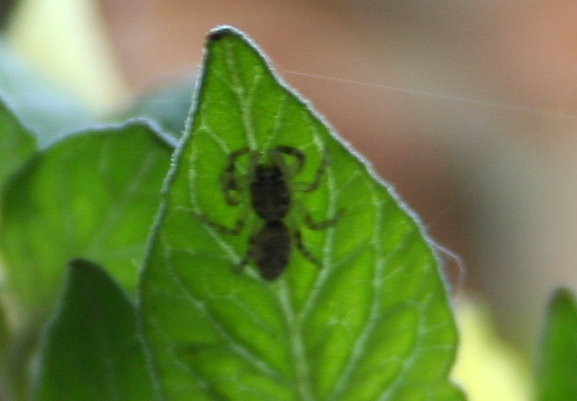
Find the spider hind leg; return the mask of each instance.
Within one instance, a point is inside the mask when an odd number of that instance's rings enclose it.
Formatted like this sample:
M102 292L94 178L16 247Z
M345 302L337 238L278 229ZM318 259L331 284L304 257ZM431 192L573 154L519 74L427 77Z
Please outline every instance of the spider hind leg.
M201 213L195 212L191 212L191 214L201 221L217 231L224 234L233 235L238 235L243 229L246 223L246 219L243 217L239 217L233 227L229 227L215 222L211 220L205 215Z
M321 268L322 264L320 260L304 245L300 231L298 229L293 231L293 236L297 248L303 255L303 256L318 267Z
M342 215L344 209L339 209L333 217L328 219L324 221L317 222L313 220L309 212L305 210L304 217L304 222L307 227L313 230L319 230L327 228L335 225L338 221Z

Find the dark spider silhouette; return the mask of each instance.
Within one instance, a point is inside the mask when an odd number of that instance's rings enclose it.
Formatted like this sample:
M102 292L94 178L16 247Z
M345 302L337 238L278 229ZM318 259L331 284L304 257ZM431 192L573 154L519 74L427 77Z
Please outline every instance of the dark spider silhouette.
M264 222L262 229L250 238L247 253L234 269L240 273L248 263L253 259L263 279L273 280L279 277L288 265L290 259L293 239L297 248L308 260L321 268L321 262L304 246L299 228L289 229L283 220L293 205L291 190L292 178L302 170L306 160L304 153L292 146L278 146L266 152L267 162L261 162L264 153L244 147L229 154L226 168L221 177L220 182L226 203L234 207L242 201L234 196L243 190L241 184L248 185L252 209ZM238 235L244 228L246 219L240 216L233 229L211 221L204 215L197 214L200 219L219 231L231 235ZM310 229L317 230L334 225L340 215L340 210L335 217L323 222L314 222L308 213L305 213L304 222ZM304 192L311 192L319 187L328 162L325 157L319 168L313 181L300 190ZM245 154L249 156L247 174L239 177L236 166L237 160ZM287 155L296 158L296 168L293 173L283 158Z

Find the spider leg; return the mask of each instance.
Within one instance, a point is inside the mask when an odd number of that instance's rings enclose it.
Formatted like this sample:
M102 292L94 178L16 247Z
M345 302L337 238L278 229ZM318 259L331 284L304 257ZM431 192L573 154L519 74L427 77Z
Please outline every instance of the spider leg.
M243 229L246 223L246 216L239 217L235 223L234 227L229 227L215 222L211 220L204 214L195 212L191 212L195 217L212 228L216 230L221 233L231 235L238 235Z
M335 225L340 218L344 210L340 208L335 215L331 218L324 221L319 222L315 222L308 211L305 211L304 216L304 222L309 229L316 230L324 229Z
M302 169L304 165L306 158L303 152L294 147L283 145L279 145L273 149L273 152L277 152L286 154L295 157L297 161L297 170L292 174L298 174Z
M304 245L300 231L301 230L295 229L293 232L293 237L295 241L296 246L306 259L307 259L321 269L322 265L320 261L316 256L312 254L308 248Z
M254 256L255 248L253 244L253 237L251 237L249 244L249 248L247 252L240 262L235 266L234 271L236 273L242 273L247 264L252 260Z
M238 263L233 270L237 273L241 273L249 262L254 259L255 254L257 250L256 242L258 231L255 231L255 225L253 221L251 232L248 243L248 249L246 253L242 259Z
M232 192L237 192L241 190L241 188L238 182L236 172L236 162L239 157L249 152L249 148L245 147L235 151L229 154L228 159L228 163L224 171L219 180L223 193L225 199L227 203L232 206L238 205L240 203L240 199L236 198L232 195Z
M290 154L296 156L298 161L297 172L303 167L304 160L304 156L301 152L294 148L286 146L281 146L279 145L273 149L269 150L268 154L270 159L273 164L281 170L284 182L291 181L292 176L297 173L292 171L291 170L283 158L282 154ZM291 150L289 151L293 153L288 153L290 148Z
M326 153L317 171L313 181L307 184L303 183L305 186L304 188L300 189L302 192L311 192L315 190L319 187L326 170L327 165L329 164L327 156L326 157Z

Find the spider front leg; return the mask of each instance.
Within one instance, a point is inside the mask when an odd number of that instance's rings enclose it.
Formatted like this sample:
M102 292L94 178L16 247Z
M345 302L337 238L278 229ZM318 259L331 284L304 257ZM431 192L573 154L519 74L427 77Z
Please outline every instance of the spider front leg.
M273 153L278 163L284 164L284 162L280 156L276 156L280 153L286 154L294 157L297 162L297 166L296 170L292 175L298 174L302 169L305 163L306 157L303 152L294 147L290 146L283 145L279 145L273 149Z
M236 198L232 195L232 192L240 192L241 187L238 181L236 169L236 162L239 157L249 152L249 148L245 147L228 154L228 163L219 180L224 197L227 203L232 206L236 206L240 203L240 199Z
M322 161L318 168L314 178L312 182L308 183L299 182L299 184L304 187L298 189L301 191L304 192L311 192L315 190L319 187L324 176L326 171L326 167L327 167L329 163L328 158L326 153L325 153Z

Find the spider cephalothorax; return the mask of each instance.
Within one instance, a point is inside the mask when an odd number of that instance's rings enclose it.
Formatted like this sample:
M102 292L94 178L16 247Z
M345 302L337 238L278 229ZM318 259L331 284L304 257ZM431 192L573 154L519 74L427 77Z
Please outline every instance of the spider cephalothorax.
M292 192L292 178L302 170L306 160L305 154L292 146L278 146L264 153L244 147L229 154L227 164L220 181L226 202L233 207L242 201L238 197L243 191L242 184L247 185L250 196L250 207L265 222L259 232L251 236L246 254L236 267L236 271L241 272L248 263L253 259L262 277L267 280L275 280L289 264L293 239L296 246L308 260L320 267L321 263L304 245L298 227L289 228L284 220L293 205ZM239 234L245 226L245 218L240 218L232 229L210 221L203 215L198 215L201 219L219 231L233 235ZM300 190L304 192L313 191L319 187L327 165L326 157L319 167L314 180ZM311 229L321 229L334 224L339 216L316 224L307 213L304 219L305 224ZM248 166L246 174L240 175L237 170L237 160L244 155L248 155ZM285 155L296 158L296 165L293 172L284 159ZM266 161L261 160L266 156Z

